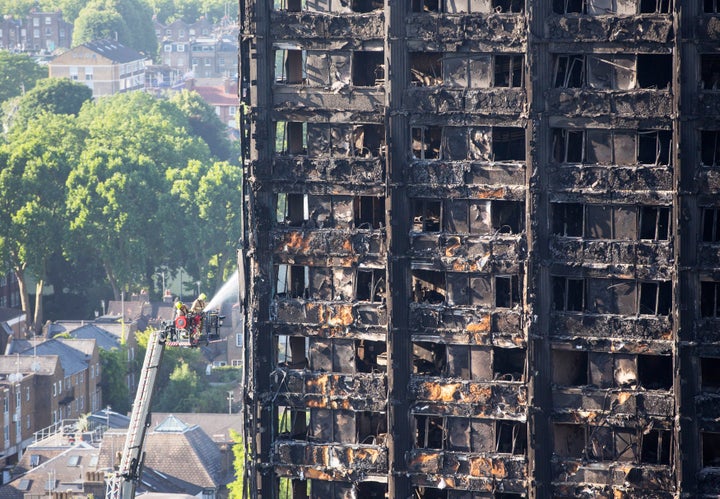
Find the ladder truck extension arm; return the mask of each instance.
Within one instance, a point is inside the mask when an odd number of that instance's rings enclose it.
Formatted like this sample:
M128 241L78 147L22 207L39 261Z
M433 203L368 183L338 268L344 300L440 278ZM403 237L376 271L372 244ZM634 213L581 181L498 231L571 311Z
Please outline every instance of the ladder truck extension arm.
M152 331L150 336L133 407L127 435L122 454L119 469L110 476L107 484L106 499L134 499L136 486L140 479L144 457L143 449L145 436L149 423L149 413L158 372L161 363L166 340L166 330Z

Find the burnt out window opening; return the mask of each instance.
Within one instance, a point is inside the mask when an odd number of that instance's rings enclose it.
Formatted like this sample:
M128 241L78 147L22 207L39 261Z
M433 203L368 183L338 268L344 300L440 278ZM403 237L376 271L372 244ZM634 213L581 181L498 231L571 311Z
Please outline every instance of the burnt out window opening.
M309 266L282 264L275 265L276 277L275 296L279 298L308 298L309 292Z
M443 53L423 52L410 52L410 62L411 84L417 86L433 86L443 84L442 57Z
M356 275L356 285L355 296L356 300L361 301L376 302L381 303L385 302L386 292L385 269L380 269L358 268Z
M598 129L574 130L556 127L553 131L553 159L559 163L604 164L631 165L650 165L663 166L670 165L672 141L672 133L668 130L630 130L626 131Z
M500 13L522 13L524 10L524 0L492 0L492 8L495 12Z
M639 354L637 357L637 375L638 381L643 388L650 390L670 390L673 386L673 371L672 358L667 356Z
M702 390L715 392L720 391L720 358L712 357L700 357L701 375L701 384Z
M446 436L447 432L446 425L446 418L438 416L415 415L415 435L416 433L415 447L417 448L442 450L446 445Z
M307 367L309 355L309 338L301 336L277 335L277 345L276 354L278 367L285 367L291 369L303 369Z
M384 81L384 51L354 51L352 57L352 85L362 87L370 87L382 85Z
M418 13L429 12L440 12L445 10L444 0L412 0L411 4L411 8L412 12Z
M360 482L356 484L357 490L356 495L349 497L356 497L366 499L384 499L387 495L387 484L369 481L365 482Z
M640 434L641 442L641 447L640 462L646 464L671 465L671 460L673 436L671 431L667 430L650 429L649 431Z
M519 275L512 275L510 276L495 276L494 280L495 288L495 307L500 308L512 308L521 305L521 296L519 284Z
M588 385L589 376L588 375L589 366L588 357L588 352L580 350L564 350L554 349L552 352L552 382L557 385L562 386L583 386Z
M278 11L285 10L289 12L298 12L305 9L307 7L306 0L274 0L273 8Z
M308 198L307 194L297 193L277 193L276 217L277 222L292 227L298 227L302 226L304 222L308 220L309 213L308 202Z
M384 442L387 431L387 416L381 413L361 412L356 412L345 409L328 409L312 408L310 412L310 440L317 442L338 442L346 444L364 443L365 444L378 445Z
M501 233L506 234L518 234L523 231L524 213L524 206L522 202L516 201L494 200L490 202L491 221L492 229L495 234Z
M442 137L442 128L439 126L427 126L425 127L413 127L411 130L412 150L414 159L440 159L440 153Z
M525 161L525 130L518 127L493 127L492 132L492 149L493 161Z
M292 479L285 477L277 477L276 481L278 494L277 497L281 499L307 499L310 497L311 485L311 480Z
M652 14L654 13L659 14L667 14L671 12L671 0L640 0L640 13L643 14L647 13Z
M370 12L384 8L384 3L379 0L352 0L351 4L351 8L353 12L360 13L365 13Z
M670 235L670 219L671 211L669 207L661 206L650 206L604 205L572 203L551 203L552 234L565 237L583 237L589 239L629 240L668 240Z
M338 339L314 338L309 339L309 365L311 370L318 372L352 373L356 373L355 362L355 342L351 339Z
M670 281L658 281L648 282L629 280L590 278L577 278L553 277L553 309L560 311L580 311L584 313L636 315L669 316L672 304L672 285ZM571 296L571 291L583 298ZM582 309L578 310L582 304Z
M305 410L299 410L284 406L277 406L278 415L277 418L278 428L277 433L279 437L283 439L300 440L306 440L307 438L309 415Z
M709 13L713 14L720 13L720 0L704 0L703 5L703 9L704 13Z
M585 55L579 54L573 54L569 55L558 55L555 59L555 88L581 88L585 86L586 79L585 72Z
M413 373L418 375L427 376L442 376L446 371L446 361L447 357L445 344L428 342L413 342Z
M346 444L356 444L358 439L357 428L356 413L350 410L342 409L332 409L310 408L310 429L308 440L311 441L325 443L336 442Z
M584 205L577 203L551 203L551 207L553 232L556 235L568 237L582 237L584 224Z
M700 75L703 89L716 91L720 89L720 54L701 54L700 59L701 66L700 70L701 74Z
M586 88L598 90L630 90L638 88L657 89L665 89L671 87L672 77L672 56L668 54L560 54L555 57L554 76L554 87L559 88Z
M379 229L384 227L385 219L385 201L383 197L363 196L355 196L353 200L354 224L357 229Z
M427 270L412 270L412 288L413 292L412 301L419 303L424 303L432 305L438 305L444 303L446 299L447 290L446 285L446 277L444 272Z
M706 207L702 209L702 225L703 229L702 234L702 242L720 242L720 208L714 207Z
M701 316L704 318L716 318L720 317L720 282L708 281L701 281L700 294L700 306Z
M720 467L720 433L716 432L701 431L702 457L702 463L703 467Z
M701 163L705 166L716 166L720 165L720 131L716 130L703 130L701 133Z
M527 428L525 423L514 421L495 421L496 441L495 439L496 452L500 453L516 455L521 455L525 454L527 447Z
M275 147L276 153L283 155L299 155L307 153L307 123L301 122L277 122L276 125Z
M524 201L496 200L486 200L480 201L460 199L451 199L445 201L443 205L443 230L450 233L461 234L480 234L496 236L500 234L521 234L524 230Z
M299 48L275 48L275 80L277 83L290 84L302 84L306 82L307 78L307 52Z
M442 200L421 199L413 199L413 231L430 232L441 232L443 205Z
M523 87L523 71L524 67L522 55L496 55L493 57L494 65L494 74L493 87Z
M584 279L580 278L560 277L552 277L553 291L553 305L555 310L564 311L580 312L585 310L585 290Z
M643 429L637 430L617 427L584 425L572 423L553 423L554 453L561 457L575 459L586 459L598 462L618 461L641 463L643 458L641 451L643 436ZM649 460L651 452L650 448L652 437L649 437L646 456ZM664 456L661 451L659 459L667 458L669 463L669 456Z
M356 125L353 129L352 133L353 145L353 155L356 157L368 158L369 157L382 157L385 153L385 134L383 125L368 124Z
M526 423L514 421L497 421L474 418L454 417L449 416L415 415L414 419L415 433L415 448L423 449L446 450L461 452L481 452L520 455L526 453L527 443Z
M501 381L522 381L524 378L526 353L525 349L519 348L509 348L493 347L493 379Z
M355 355L357 372L368 373L384 373L387 369L387 362L386 343L381 341L359 340L355 340Z
M642 206L640 209L640 239L649 240L669 240L671 220L670 219L671 211L669 207Z
M447 356L445 376L452 378L457 378L465 380L488 381L493 378L490 371L492 350L485 346L454 344L449 344L445 347Z
M665 316L669 315L672 302L672 286L670 281L663 282L639 282L639 315L660 315Z
M577 14L604 15L618 13L628 14L632 15L638 12L628 11L626 7L624 12L619 12L619 4L616 8L611 0L553 0L553 11L557 14ZM670 13L671 9L671 0L640 0L639 13Z

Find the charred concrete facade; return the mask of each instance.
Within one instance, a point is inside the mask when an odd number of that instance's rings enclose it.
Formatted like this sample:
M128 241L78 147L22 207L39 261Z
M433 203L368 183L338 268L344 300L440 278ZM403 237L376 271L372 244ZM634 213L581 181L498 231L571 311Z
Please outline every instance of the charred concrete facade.
M370 0L241 0L240 75L246 169L246 343L245 428L252 498L436 498L715 497L720 489L720 36L720 2L709 0Z

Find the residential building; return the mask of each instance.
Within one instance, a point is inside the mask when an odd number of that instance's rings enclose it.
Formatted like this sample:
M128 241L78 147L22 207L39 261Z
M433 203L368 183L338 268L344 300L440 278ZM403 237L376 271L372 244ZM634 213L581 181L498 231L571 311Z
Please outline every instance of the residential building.
M241 0L240 74L242 107L252 110L242 123L245 164L247 301L245 421L251 497L303 499L307 497L436 498L717 497L720 480L720 128L720 3L662 0L504 0L296 1Z
M223 38L218 39L212 38L199 38L190 44L190 68L194 77L198 79L205 78L234 78L237 74L237 59L238 47L235 41Z
M0 307L17 308L21 307L20 293L17 278L14 272L8 272L8 273L0 277Z
M24 19L17 19L10 16L4 16L0 21L0 49L16 51L38 53L42 52L51 53L58 49L71 47L73 25L64 20L61 12L38 12L32 11Z
M92 89L94 98L143 89L145 82L145 57L134 50L114 41L94 41L77 46L54 58L49 64L49 76L53 78L66 78L83 83Z
M34 433L53 424L52 415L59 412L60 405L57 396L52 396L54 386L57 391L57 386L64 378L63 369L58 356L47 356L1 355L0 360L0 399L3 409L0 415L3 431L2 445L0 453L0 462L6 465L15 463L22 455L26 447L32 443Z
M197 92L203 99L206 102L211 105L222 122L230 129L237 129L237 123L236 119L238 106L238 87L237 80L228 78L216 80L215 81L204 79L200 80L190 79L186 81L186 87L190 90Z
M232 467L228 469L220 449L206 433L197 425L188 425L175 416L170 415L146 434L145 442L145 457L142 480L138 485L138 494L146 491L184 494L211 499L227 497L226 487L234 478ZM109 430L104 435L99 457L99 465L109 471L119 464L116 460L116 450L122 448L126 433L118 430Z

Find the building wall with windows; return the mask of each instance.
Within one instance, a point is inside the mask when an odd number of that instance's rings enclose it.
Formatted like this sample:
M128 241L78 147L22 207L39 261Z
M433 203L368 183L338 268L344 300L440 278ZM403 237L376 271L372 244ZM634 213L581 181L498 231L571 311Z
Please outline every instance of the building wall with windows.
M720 261L719 257L720 57L717 53L719 6L713 1L631 0L404 0L398 2L310 0L241 0L240 89L246 182L247 370L245 434L252 451L249 478L253 497L407 497L428 498L713 497L720 484L720 428L718 418L720 375Z
M56 12L32 12L23 19L16 19L11 16L5 16L0 21L0 49L37 53L43 52L50 53L58 49L71 47L73 25L62 18L62 12Z

